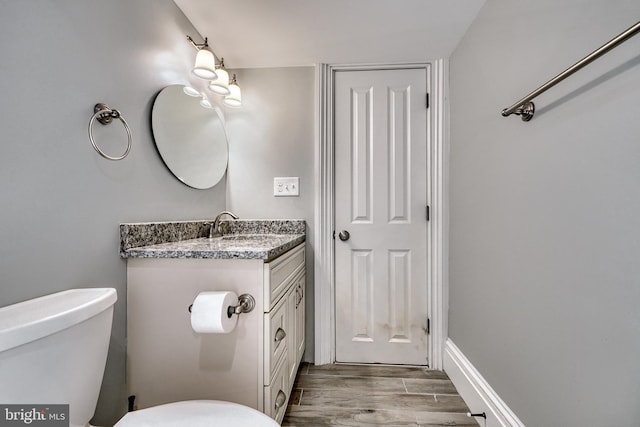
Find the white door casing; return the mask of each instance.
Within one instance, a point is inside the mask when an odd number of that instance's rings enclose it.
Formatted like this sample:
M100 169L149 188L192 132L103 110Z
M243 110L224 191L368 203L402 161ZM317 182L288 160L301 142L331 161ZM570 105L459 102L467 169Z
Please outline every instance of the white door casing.
M428 68L412 68L408 69L336 71L334 89L335 175L335 206L336 362L427 365L428 269L427 177L428 147L426 99ZM344 241L337 237L346 238L345 231L351 236Z
M335 229L334 208L334 155L333 106L334 76L338 71L409 68L427 68L430 105L428 112L430 118L428 132L431 142L428 165L431 171L428 186L428 196L430 212L427 264L430 272L428 282L429 317L431 321L428 350L430 369L442 369L444 343L447 336L447 310L448 304L447 277L448 261L446 255L448 218L446 193L447 183L448 151L445 144L448 137L446 111L447 61L442 58L428 62L393 64L374 64L340 65L318 64L316 68L316 90L315 187L315 201L313 234L314 244L314 284L313 288L314 314L314 350L311 359L315 364L321 365L335 362L335 280L334 267L335 253L333 233Z

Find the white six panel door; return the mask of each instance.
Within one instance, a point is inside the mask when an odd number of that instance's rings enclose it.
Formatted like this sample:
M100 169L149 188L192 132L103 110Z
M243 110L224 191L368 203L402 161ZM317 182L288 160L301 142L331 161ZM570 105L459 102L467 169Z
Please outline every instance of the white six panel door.
M408 69L355 71L338 71L335 75L335 186L336 358L337 362L402 364L427 365L427 241L428 225L426 216L427 194L427 114L426 101L428 69Z

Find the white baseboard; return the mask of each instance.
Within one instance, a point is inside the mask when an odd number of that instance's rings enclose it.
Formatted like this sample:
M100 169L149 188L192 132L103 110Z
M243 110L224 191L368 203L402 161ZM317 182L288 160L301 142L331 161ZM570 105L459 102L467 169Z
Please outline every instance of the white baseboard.
M485 413L487 417L485 425L481 417L477 419L482 427L525 427L524 425L499 396L449 337L445 342L444 357L444 369L460 394L473 413Z

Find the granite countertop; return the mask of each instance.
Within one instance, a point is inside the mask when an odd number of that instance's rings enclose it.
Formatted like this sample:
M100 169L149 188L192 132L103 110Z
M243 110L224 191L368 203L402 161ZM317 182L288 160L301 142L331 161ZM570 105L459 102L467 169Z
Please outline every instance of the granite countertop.
M222 226L224 233L223 237L207 238L211 221L175 222L153 223L121 224L121 257L126 258L233 259L259 259L267 261L273 259L305 241L306 222L302 220L236 220L224 222Z

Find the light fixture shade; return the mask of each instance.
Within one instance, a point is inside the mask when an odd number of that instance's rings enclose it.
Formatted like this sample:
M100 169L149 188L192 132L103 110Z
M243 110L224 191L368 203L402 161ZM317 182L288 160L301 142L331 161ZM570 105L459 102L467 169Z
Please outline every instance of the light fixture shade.
M207 98L203 97L200 101L200 105L205 108L210 109L212 109L213 108L211 103L210 102Z
M242 104L241 92L240 88L237 83L236 79L236 75L234 74L231 81L229 85L230 94L225 97L223 101L225 105L232 107L240 107Z
M227 71L223 68L220 67L215 70L218 76L216 80L211 82L208 86L210 90L218 95L225 96L230 94L229 83L229 75Z
M209 49L205 47L198 50L194 67L192 71L195 75L203 79L210 80L214 80L218 77L215 70L215 58L213 54Z

